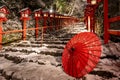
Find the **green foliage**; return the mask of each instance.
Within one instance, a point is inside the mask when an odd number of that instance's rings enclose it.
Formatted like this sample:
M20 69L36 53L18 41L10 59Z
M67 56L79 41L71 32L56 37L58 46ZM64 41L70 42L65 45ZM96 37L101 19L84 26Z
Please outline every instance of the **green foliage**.
M4 35L3 34L2 41L4 43L8 43L14 41L18 39L21 39L22 34L18 33L14 34L12 34L6 35L8 34Z
M55 3L57 12L64 13L66 12L68 5L67 0L54 0L54 5Z

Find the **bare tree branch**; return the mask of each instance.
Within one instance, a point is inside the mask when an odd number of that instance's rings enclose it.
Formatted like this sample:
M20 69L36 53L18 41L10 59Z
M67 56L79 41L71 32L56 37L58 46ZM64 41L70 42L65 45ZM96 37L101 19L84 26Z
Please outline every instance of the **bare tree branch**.
M46 5L42 0L37 0L37 4L43 7L47 6Z

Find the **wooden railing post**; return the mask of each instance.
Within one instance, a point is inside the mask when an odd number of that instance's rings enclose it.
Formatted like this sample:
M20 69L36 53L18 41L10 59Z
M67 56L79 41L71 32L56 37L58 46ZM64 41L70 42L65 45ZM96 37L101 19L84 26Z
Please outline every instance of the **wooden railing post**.
M26 40L26 26L27 22L26 24L27 20L25 18L23 21L23 30L22 39L25 40Z
M87 26L88 30L90 33L91 27L91 16L88 16L88 18L87 23L88 21Z
M39 25L39 19L37 18L34 20L36 21L35 24L36 22L35 26L36 30L35 28L35 37L38 38L39 30L38 31Z
M91 3L91 0L87 0L87 3Z
M60 16L59 14L58 21L58 29L62 28L60 26Z
M46 32L47 26L47 18L44 18L44 23L43 21L44 25L44 32Z
M0 19L0 51L2 48L2 21Z
M41 30L42 30L41 39L41 46L42 46L44 38L44 27L42 27Z
M108 0L104 0L104 42L105 44L108 43L109 37L109 31L108 33L109 26L108 13Z

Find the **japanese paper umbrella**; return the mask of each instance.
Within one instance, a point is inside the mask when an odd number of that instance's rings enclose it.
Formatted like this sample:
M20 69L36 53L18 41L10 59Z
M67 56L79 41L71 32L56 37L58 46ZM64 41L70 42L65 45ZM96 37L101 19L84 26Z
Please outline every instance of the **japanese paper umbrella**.
M66 73L71 76L76 78L80 78L84 76L86 74L92 71L97 64L99 60L99 58L101 54L101 43L99 39L94 33L90 32L84 32L80 33L74 36L67 44L63 52L62 57L62 63L63 69L65 72Z

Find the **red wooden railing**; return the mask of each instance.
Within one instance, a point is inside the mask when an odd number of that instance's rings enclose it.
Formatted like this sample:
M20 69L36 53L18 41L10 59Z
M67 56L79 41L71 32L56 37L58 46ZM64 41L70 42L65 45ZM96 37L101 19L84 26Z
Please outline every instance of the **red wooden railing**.
M108 7L109 3L108 5L108 0L104 0L104 43L108 43L110 36L110 34L120 36L120 30L113 30L109 29L110 27L110 23L117 22L115 21L120 21L120 16L117 16L112 18L108 18Z
M91 4L91 1L93 0L87 0L87 3L84 14L86 27L88 30L88 31L93 32L95 32L95 11L97 8L99 4L98 3L102 0L96 0L96 4Z
M50 22L52 23L54 21L58 21L56 22L57 24L56 25L52 25L48 26L45 22L43 22L47 25L40 27L39 28L40 24L39 26L38 21L42 19L37 20L35 21L37 21L35 27L36 28L27 28L26 21L28 20L24 20L23 23L23 29L21 30L19 30L5 31L6 32L2 31L2 22L4 21L0 20L0 49L2 49L2 36L5 34L18 33L22 33L22 37L23 35L22 40L26 40L26 32L31 30L35 30L35 35L37 39L39 35L38 34L40 29L41 31L42 39L43 41L43 34L45 33L44 30L48 28L51 28L49 29L53 28L57 30L63 27L63 26L67 26L77 22L80 21L78 19L74 17L61 15L61 16L56 18L55 16L54 19Z
M120 36L120 30L112 30L108 29L110 28L110 23L117 22L115 21L120 21L120 16L115 17L111 18L108 18L108 0L95 0L98 2L94 5L92 5L91 2L93 0L87 0L87 5L85 11L85 17L84 15L85 18L86 28L89 30L87 31L94 32L95 27L94 23L95 25L95 15L94 17L95 11L99 5L100 2L103 1L104 7L104 43L108 43L109 38L110 34L111 34L115 35Z

